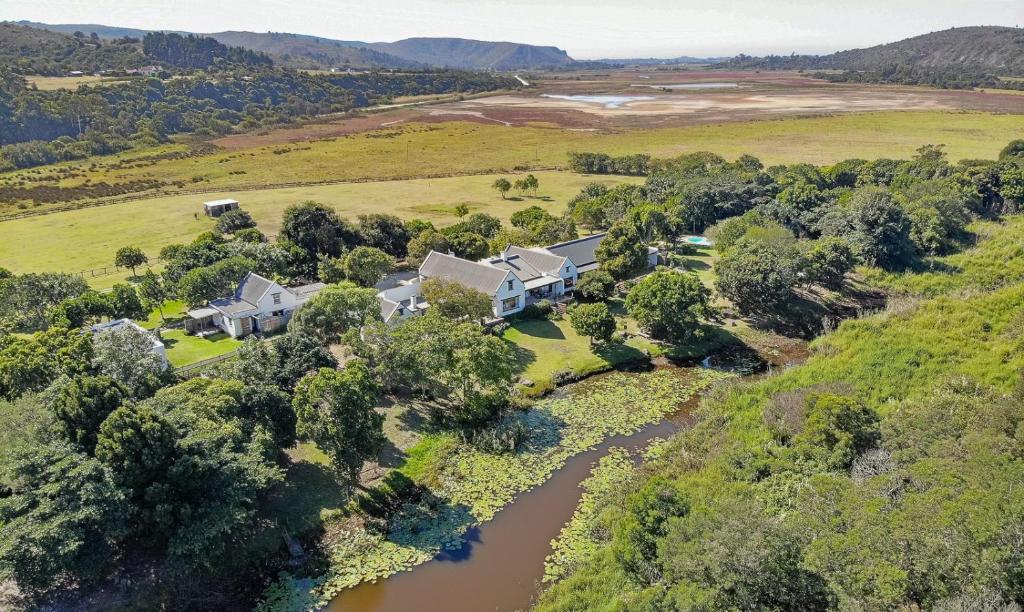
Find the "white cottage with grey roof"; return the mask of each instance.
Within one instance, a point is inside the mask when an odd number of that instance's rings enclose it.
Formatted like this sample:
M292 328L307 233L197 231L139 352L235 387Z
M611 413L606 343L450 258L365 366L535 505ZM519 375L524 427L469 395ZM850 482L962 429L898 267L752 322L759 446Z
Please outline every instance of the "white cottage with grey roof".
M250 271L242 280L232 296L211 300L206 307L190 310L185 323L186 332L199 333L209 330L220 330L235 338L245 337L253 333L269 333L283 329L298 308L326 286L322 282L288 288Z

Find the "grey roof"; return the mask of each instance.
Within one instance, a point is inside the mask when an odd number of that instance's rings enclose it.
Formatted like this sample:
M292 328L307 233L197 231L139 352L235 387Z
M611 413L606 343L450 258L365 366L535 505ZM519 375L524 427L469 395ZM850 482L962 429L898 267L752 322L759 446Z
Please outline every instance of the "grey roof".
M587 237L548 246L545 249L555 255L569 258L578 268L596 262L596 250L606 236L605 232Z
M397 310L399 308L399 304L388 299L380 298L381 317L386 323Z
M209 302L210 306L229 316L243 313L255 310L257 308L253 304L235 297L224 298L213 300Z
M495 293L507 275L508 271L485 264L474 262L453 256L431 251L419 269L420 275L425 278L447 278L490 295Z
M243 300L252 305L258 304L260 298L265 295L274 283L271 281L253 272L249 272L242 280L235 292L235 298Z
M326 287L326 284L319 282L299 286L287 288L287 290L294 294L296 297L301 299L317 293Z
M187 311L188 316L194 319L200 319L218 314L219 311L217 309L209 307L204 307L200 308L194 309Z
M544 272L531 265L529 261L518 255L514 255L504 258L498 257L490 258L486 260L488 265L501 269L511 271L524 283L530 280L544 276Z
M565 257L548 253L538 250L534 250L516 246L509 246L507 252L518 256L535 268L541 271L554 274L560 273L561 269L564 265Z

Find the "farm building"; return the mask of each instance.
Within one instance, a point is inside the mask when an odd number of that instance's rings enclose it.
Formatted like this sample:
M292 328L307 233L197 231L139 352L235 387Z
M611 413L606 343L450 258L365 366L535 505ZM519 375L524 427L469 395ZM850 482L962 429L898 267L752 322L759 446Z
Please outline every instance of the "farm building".
M214 217L219 217L225 212L239 208L239 202L232 199L222 199L220 200L209 201L203 203L204 211L207 216Z
M222 331L234 338L240 338L255 333L270 333L284 329L294 312L303 304L326 286L321 282L292 288L284 287L251 271L242 280L233 296L211 300L207 306L188 311L184 326L187 333L194 334Z

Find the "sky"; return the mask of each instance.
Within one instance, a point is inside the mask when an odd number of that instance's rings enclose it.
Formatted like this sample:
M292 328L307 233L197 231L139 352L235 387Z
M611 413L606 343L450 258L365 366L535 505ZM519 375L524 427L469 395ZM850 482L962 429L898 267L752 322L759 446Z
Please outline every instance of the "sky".
M291 32L344 40L390 41L417 36L445 36L559 46L576 59L639 57L716 56L833 52L839 50L869 46L955 26L982 25L1024 26L1024 0L482 0L0 0L0 20L26 20L54 23L91 23L138 28L211 32L234 30Z

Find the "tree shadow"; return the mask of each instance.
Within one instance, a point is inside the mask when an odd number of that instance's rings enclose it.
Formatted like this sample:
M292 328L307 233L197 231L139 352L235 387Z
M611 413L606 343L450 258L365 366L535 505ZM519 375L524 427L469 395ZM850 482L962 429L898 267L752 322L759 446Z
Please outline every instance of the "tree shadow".
M380 467L393 468L400 466L406 462L407 454L393 443L389 438L383 446L378 455L377 463Z
M524 335L541 338L557 340L564 340L565 336L561 329L554 323L546 319L538 320L522 321L515 324L514 328Z
M689 270L696 271L706 271L711 269L712 265L709 263L701 260L695 259L688 259L683 262L684 267Z
M304 461L299 461L288 466L284 482L275 490L264 506L264 513L275 520L282 527L286 528L294 535L316 528L320 525L320 512L325 509L343 508L349 499L348 488L339 483L335 474L325 465Z
M506 343L513 352L515 364L515 373L523 373L529 366L537 360L537 356L536 352L511 341L506 341Z

